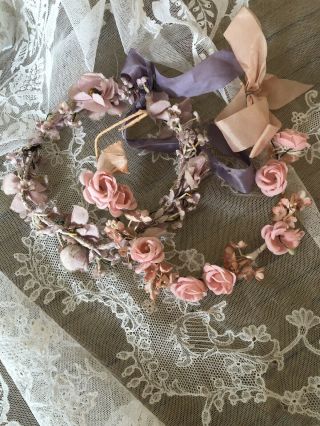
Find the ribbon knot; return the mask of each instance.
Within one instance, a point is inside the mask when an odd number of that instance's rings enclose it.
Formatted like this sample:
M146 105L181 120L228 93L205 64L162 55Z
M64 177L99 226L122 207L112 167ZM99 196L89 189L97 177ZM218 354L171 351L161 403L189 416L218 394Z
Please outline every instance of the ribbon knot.
M293 81L279 78L266 72L267 44L259 22L254 14L243 6L227 29L224 34L232 49L246 76L246 85L241 87L240 91L218 116L215 121L222 132L232 151L237 152L253 147L250 153L251 158L256 156L262 152L268 143L281 127L281 123L269 110L278 110L308 90L313 86Z
M154 64L146 60L132 48L129 52L121 74L133 84L143 77L147 77L147 86L157 99L157 92L165 92L168 96L188 98L215 91L224 87L230 82L244 72L232 52L226 51L219 51L214 53L188 71L176 77L167 78L159 72ZM243 193L250 193L254 182L254 169L246 153L235 154L229 147L219 129L213 123L208 127L209 145L214 147L223 154L241 160L243 168L233 168L228 166L221 161L208 149L206 150L212 170L235 189ZM125 131L124 138L131 147L156 152L175 152L179 147L179 143L175 135L164 138L130 139ZM147 107L145 96L142 95L135 103L129 114L136 113L136 109Z

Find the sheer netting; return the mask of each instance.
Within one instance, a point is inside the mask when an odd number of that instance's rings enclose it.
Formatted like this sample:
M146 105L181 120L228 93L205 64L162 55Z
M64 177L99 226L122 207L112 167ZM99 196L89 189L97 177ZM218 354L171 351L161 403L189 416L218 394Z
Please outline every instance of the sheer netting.
M319 269L320 261L319 165L320 157L319 33L320 4L313 0L249 0L121 0L101 1L0 0L0 153L4 154L22 145L33 130L35 121L67 96L68 87L84 72L94 70L109 76L118 76L129 48L134 47L147 58L158 63L164 73L187 70L215 50L227 47L222 33L241 6L249 6L258 17L268 41L268 72L284 77L315 84L312 90L276 113L284 126L308 133L313 148L290 169L290 188L307 190L314 199L313 206L303 212L300 225L307 233L295 255L276 256L266 252L259 259L259 266L266 266L266 279L261 282L239 282L231 296L209 296L200 304L188 304L173 298L168 291L153 305L142 289L142 280L123 266L110 269L106 276L97 280L90 272L71 274L60 266L57 241L52 237L37 235L9 209L11 200L0 191L0 258L3 281L22 305L31 309L30 314L12 304L22 336L16 338L13 358L9 349L0 349L0 360L17 388L18 398L26 400L31 416L41 425L49 425L49 412L39 412L35 390L24 387L33 357L23 345L32 324L33 311L57 323L70 340L70 353L63 347L65 371L61 372L61 384L66 386L70 407L66 409L60 396L56 394L57 411L66 413L62 422L50 412L57 424L98 426L121 424L97 415L101 401L113 403L112 396L103 386L103 381L94 389L77 388L73 394L67 387L86 379L90 366L79 359L77 352L83 350L95 366L95 374L113 374L110 388L125 385L135 397L126 395L125 405L140 403L147 407L145 423L130 413L132 424L199 425L315 425L320 423ZM184 273L199 274L205 261L219 264L226 242L245 240L253 250L262 243L260 229L269 222L274 200L267 199L257 188L249 195L237 194L215 176L209 176L201 187L202 198L198 209L188 214L183 228L166 243L167 257ZM93 122L84 118L82 127L63 133L61 142L44 146L46 162L43 166L49 177L51 196L60 208L68 210L75 204L84 205L78 178L82 168L92 168L94 163L93 139L98 132L113 123L112 117ZM174 176L174 159L166 154L146 154L126 146L131 174L126 178L135 192L141 207L152 210L169 188ZM234 94L240 82L236 81L219 93L193 99L194 106L205 120L213 119ZM12 322L8 293L4 293L0 309L6 329ZM35 324L43 336L45 349L52 344L50 327ZM106 215L90 206L90 215L97 221ZM105 146L117 140L120 136L116 131L104 139ZM8 336L0 328L0 347ZM0 170L3 176L7 171L4 164ZM136 132L149 131L141 126ZM21 370L16 366L21 358Z

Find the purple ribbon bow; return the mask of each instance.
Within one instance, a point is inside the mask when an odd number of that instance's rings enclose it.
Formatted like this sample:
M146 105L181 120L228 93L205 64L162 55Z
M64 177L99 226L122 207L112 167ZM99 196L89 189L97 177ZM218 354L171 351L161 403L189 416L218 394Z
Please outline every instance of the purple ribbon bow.
M161 74L152 62L146 60L137 52L133 49L130 49L120 76L127 78L134 84L136 80L146 76L147 78L149 89L155 91L163 91L172 97L193 97L212 92L222 88L244 72L236 59L233 52L224 50L215 52L191 69L176 77L166 77Z
M147 85L150 91L163 91L173 97L192 97L212 92L224 87L230 82L243 73L241 68L232 52L222 50L214 53L188 71L176 77L170 78L164 76L158 71L153 63L146 60L132 48L128 54L121 75L133 84L143 77L147 77ZM236 190L243 193L250 193L254 182L254 168L248 156L244 152L236 154L230 149L221 132L215 125L208 125L208 134L210 143L223 154L242 160L246 166L237 169L228 166L216 158L209 149L205 148L211 167L216 174ZM124 136L130 146L136 148L156 152L175 152L179 147L179 141L174 136L164 139L155 138L139 139L128 139L126 132ZM140 97L134 106L134 111L145 106L145 97Z

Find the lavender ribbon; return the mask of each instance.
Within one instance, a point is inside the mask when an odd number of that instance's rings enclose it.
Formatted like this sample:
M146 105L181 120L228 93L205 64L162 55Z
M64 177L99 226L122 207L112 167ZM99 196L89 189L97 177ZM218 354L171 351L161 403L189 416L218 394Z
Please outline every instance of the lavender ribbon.
M166 92L170 97L193 97L212 92L222 88L244 72L231 51L221 50L214 53L188 71L176 77L169 78L164 76L160 73L152 62L146 60L137 52L133 49L130 49L120 76L129 80L134 84L136 80L146 76L150 90Z
M209 124L207 127L207 133L209 140L204 149L208 157L211 168L215 173L219 177L225 181L234 189L239 192L247 194L251 192L255 179L255 170L249 157L245 152L235 153L231 150L219 128L214 124ZM125 135L128 145L134 148L155 152L173 153L179 149L179 142L174 136L170 138L162 139L151 138L147 139L130 139ZM239 160L245 165L240 168L236 168L228 166L217 158L211 151L210 147L214 148L222 154Z
M243 72L233 53L228 51L219 51L214 53L190 70L177 77L168 78L160 74L152 62L147 61L133 49L130 49L120 76L127 78L133 84L142 77L147 77L147 84L150 91L163 91L173 97L192 97L218 90L224 87ZM222 133L214 124L209 124L208 129L209 144L223 154L239 159L246 165L242 168L231 168L216 158L210 150L210 146L205 148L212 170L221 178L237 191L244 193L251 192L254 181L254 168L247 154L243 152L235 153L230 149ZM150 151L171 153L179 149L179 142L174 136L164 139L157 138L137 139L129 139L126 131L123 136L131 147ZM145 100L143 96L137 100L133 110L129 114L145 106Z
M219 128L214 124L210 124L207 129L209 141L209 147L204 147L209 159L210 164L216 175L223 179L225 181L233 188L237 191L247 194L251 192L255 181L255 170L249 156L245 151L238 153L234 153L229 146ZM222 154L226 155L239 160L244 163L244 167L240 168L236 168L228 166L214 156L210 150L210 145L218 150Z

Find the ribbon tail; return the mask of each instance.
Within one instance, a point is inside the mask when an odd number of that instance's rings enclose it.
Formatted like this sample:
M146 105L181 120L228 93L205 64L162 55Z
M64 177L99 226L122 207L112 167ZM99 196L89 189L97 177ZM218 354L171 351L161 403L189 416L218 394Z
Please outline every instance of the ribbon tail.
M243 72L233 53L233 52L223 50L215 52L191 69L176 77L164 77L151 62L147 61L137 52L133 49L130 49L120 76L130 79L133 85L138 78L145 76L148 80L150 90L163 91L172 97L191 97L213 92L224 87L233 80L241 75Z
M267 74L265 79L262 84L262 90L266 95L268 99L269 107L272 110L276 110L281 108L294 100L309 90L313 87L313 85L301 83L297 81L285 79L281 79L273 75Z
M224 163L216 158L209 149L206 149L211 168L215 173L218 176L230 185L234 189L239 192L247 194L251 192L255 181L255 170L247 154L243 152L238 154L236 154L230 149L218 127L214 125L210 125L208 128L208 136L211 144L219 151L223 154L241 159L245 166L241 168L236 168L228 166Z
M233 53L229 51L222 50L214 53L192 68L179 76L170 78L161 75L159 71L155 68L156 82L156 89L164 91L173 97L192 97L197 96L215 91L224 87L229 83L243 73L243 72Z
M258 88L264 79L266 72L267 44L259 22L255 15L250 10L243 6L229 25L224 34L225 39L227 40L246 75L247 83L247 87L249 90Z

